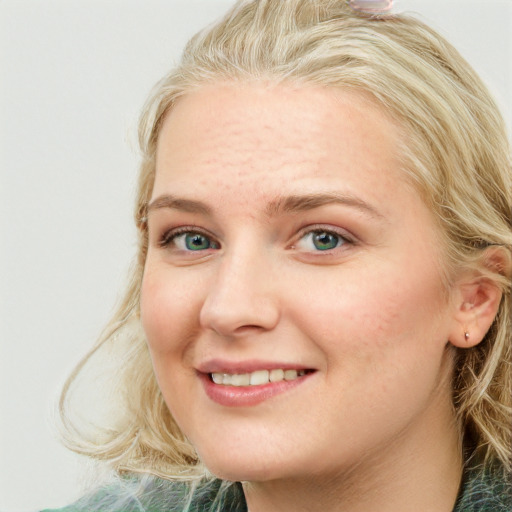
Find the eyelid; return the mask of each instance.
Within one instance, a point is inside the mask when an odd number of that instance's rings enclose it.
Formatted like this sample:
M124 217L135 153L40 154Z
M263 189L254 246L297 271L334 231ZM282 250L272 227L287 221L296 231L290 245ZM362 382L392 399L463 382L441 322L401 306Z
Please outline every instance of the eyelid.
M300 239L304 237L304 236L313 232L323 232L335 234L343 238L351 243L356 243L356 238L349 232L345 229L342 228L324 224L313 224L300 229L295 239Z

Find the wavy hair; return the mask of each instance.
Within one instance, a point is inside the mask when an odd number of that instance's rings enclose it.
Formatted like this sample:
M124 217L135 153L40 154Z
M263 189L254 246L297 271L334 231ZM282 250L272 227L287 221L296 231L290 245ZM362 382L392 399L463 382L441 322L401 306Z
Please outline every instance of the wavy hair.
M148 242L145 214L155 178L155 151L162 120L180 98L195 88L220 81L249 81L292 82L363 91L386 109L406 135L401 151L404 175L411 180L436 218L446 242L447 267L445 272L447 281L456 269L471 267L480 269L488 247L501 247L509 256L512 245L512 168L510 147L502 117L489 93L472 68L449 43L429 27L413 17L398 15L377 18L358 15L343 0L241 0L218 22L194 36L184 50L180 64L157 84L140 117L139 138L142 155L135 212L138 235L138 251L122 301L98 343L76 368L64 386L60 406L65 442L73 450L108 462L116 471L150 473L166 478L193 480L207 474L195 451L176 424L166 406L155 379L139 316L139 298ZM483 341L473 349L454 349L453 399L463 438L488 460L497 458L506 469L511 470L512 376L511 283L506 271L487 267L485 277L504 291L497 317ZM110 403L101 418L93 424L73 420L72 397L92 370L108 380L109 392L102 390L100 398Z

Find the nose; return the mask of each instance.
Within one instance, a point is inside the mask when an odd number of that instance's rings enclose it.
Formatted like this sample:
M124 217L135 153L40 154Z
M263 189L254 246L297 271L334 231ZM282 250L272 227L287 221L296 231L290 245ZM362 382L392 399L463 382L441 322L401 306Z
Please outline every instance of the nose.
M201 327L211 330L222 336L240 336L256 331L267 331L273 329L279 321L280 313L277 297L275 292L276 286L268 261L246 250L244 254L238 253L230 255L224 255L221 259L200 312L200 321Z

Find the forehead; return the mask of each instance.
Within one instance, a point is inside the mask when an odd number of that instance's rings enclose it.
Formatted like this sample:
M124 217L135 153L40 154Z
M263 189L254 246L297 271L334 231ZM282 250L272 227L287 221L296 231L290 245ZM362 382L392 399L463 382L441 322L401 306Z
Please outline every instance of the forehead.
M283 188L336 188L342 185L351 193L351 188L365 188L368 195L372 196L372 189L394 186L404 178L398 170L399 161L396 149L401 136L399 128L375 102L362 93L316 86L226 83L202 87L183 97L165 118L158 140L154 195L194 184L195 192L208 189L216 193L234 189L241 193L245 190L252 197L265 190L274 194Z

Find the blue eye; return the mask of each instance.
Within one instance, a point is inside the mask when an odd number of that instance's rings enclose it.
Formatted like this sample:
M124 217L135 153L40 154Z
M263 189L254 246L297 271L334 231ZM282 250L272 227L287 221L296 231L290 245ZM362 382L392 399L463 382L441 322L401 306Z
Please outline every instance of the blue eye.
M335 234L327 232L314 232L312 235L312 240L314 245L317 250L328 250L336 248L340 243L340 237Z
M191 251L206 250L211 248L212 242L205 236L198 233L188 233L184 235L184 241L186 249Z
M182 232L174 233L164 239L161 245L164 246L174 245L178 250L195 252L208 250L211 249L218 249L218 244L205 235L199 232L188 231Z
M311 251L327 251L335 249L348 242L342 235L333 232L324 230L314 230L305 234L296 245L299 249Z

